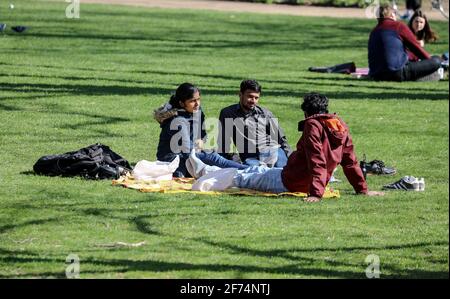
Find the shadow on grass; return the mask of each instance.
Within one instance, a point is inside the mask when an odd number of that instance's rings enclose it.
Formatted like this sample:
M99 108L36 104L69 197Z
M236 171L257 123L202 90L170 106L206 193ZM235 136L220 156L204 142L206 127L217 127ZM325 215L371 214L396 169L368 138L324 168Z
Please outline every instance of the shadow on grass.
M24 92L40 92L44 91L78 95L123 95L151 95L160 94L168 96L174 90L166 88L158 88L150 87L148 88L111 85L107 86L71 84L57 84L59 85L31 83L29 84L7 83L2 83L7 91ZM440 92L435 91L431 93L412 93L407 90L401 90L388 92L380 91L374 92L352 91L349 89L345 91L333 92L327 92L327 96L333 99L345 99L352 100L369 99L386 100L398 99L421 100L448 100L448 92L444 91ZM303 87L297 91L281 89L277 90L266 90L262 93L264 97L292 97L301 98L306 93L318 88L315 86L329 86L328 83L319 82L313 83L305 81ZM212 88L207 87L202 89L204 94L219 96L235 96L236 89L227 88L222 89ZM107 117L101 122L122 121L120 118L114 118ZM6 109L15 109L10 107Z
M262 79L261 82L266 82L272 84L280 83L293 85L297 90L293 90L281 88L274 88L267 90L263 90L263 97L302 97L304 94L313 90L319 90L330 86L330 84L346 88L346 91L332 92L326 92L329 97L335 99L347 99L351 100L368 99L399 99L422 100L448 100L448 91L444 90L439 91L426 89L422 87L410 87L411 83L405 84L403 89L399 83L398 86L385 86L384 82L363 81L359 81L348 76L338 77L329 77L325 76L321 77L301 74L301 76L295 80L282 80ZM167 88L109 85L75 84L41 84L33 83L27 84L9 83L5 83L4 88L9 91L32 92L39 92L46 91L66 94L87 95L170 95L174 90ZM151 70L131 70L128 72L133 73L174 76L184 76L219 79L219 80L232 81L236 87L231 87L213 88L209 85L201 87L204 94L220 96L228 95L235 96L241 81L246 78L239 76L235 76L216 74L208 74ZM55 78L66 79L68 80L72 78L89 81L90 77L73 77L55 76ZM114 70L104 70L89 68L71 68L84 71L109 71L114 72ZM143 80L128 80L127 82L142 84ZM368 88L374 90L366 92L356 90L359 88ZM43 65L38 67L53 68L63 68L58 66L53 66ZM4 110L14 110L14 107L5 105ZM103 78L106 80L120 83L121 80ZM1 63L5 65L13 65L11 64ZM100 76L99 80L104 80ZM418 91L413 93L410 91Z
M412 248L418 248L430 246L444 246L448 245L448 242L443 241L414 243L408 244L397 245L375 246L344 247L316 248L295 248L271 250L263 250L251 249L229 244L225 243L215 242L203 239L194 239L194 240L211 246L229 250L233 253L245 254L254 256L267 257L282 257L294 261L299 259L291 253L304 252L334 252L341 251L350 252L354 251L383 250L396 250Z
M327 261L320 257L316 258L291 255L297 252L306 252L313 253L317 251L325 251L334 252L342 250L396 250L429 246L440 246L448 244L447 242L436 242L372 247L324 248L297 249L281 250L256 250L207 241L207 244L231 250L234 253L250 255L267 258L280 257L293 261L295 263L288 265L271 267L251 265L210 263L200 264L181 262L173 262L157 261L149 259L145 260L115 259L101 259L90 257L83 258L83 274L97 274L117 272L121 273L132 272L146 272L146 274L179 271L197 271L207 272L222 273L233 272L233 276L241 276L258 273L262 274L289 275L296 277L306 277L359 278L366 278L364 272L366 265L334 261ZM0 248L0 261L26 267L26 264L40 263L63 264L63 259L43 257L33 252L13 251ZM381 266L385 272L391 273L382 278L448 278L448 271L431 271L419 269L402 269L386 263ZM2 278L39 276L44 277L60 277L62 272L42 272L37 275L30 273L22 273L11 275L0 275ZM362 270L361 271L337 269L340 267L350 267ZM317 268L316 263L326 263L322 268ZM115 268L108 271L101 268L106 266ZM94 266L95 270L88 270Z
M315 259L309 259L304 265L300 264L276 267L268 267L248 265L232 264L198 264L182 262L169 262L150 260L110 259L98 259L90 257L85 257L82 261L84 270L79 274L97 274L117 272L153 272L157 273L179 271L197 271L221 273L222 272L238 272L240 275L254 273L258 273L303 276L325 276L345 278L363 278L364 272L359 273L351 271L322 269L315 269L308 264ZM28 264L33 264L37 263L44 264L63 264L65 260L53 258L42 257L36 254L28 252L26 253L0 249L0 260L4 263L10 263L24 267ZM0 277L6 278L19 277L61 277L65 272L42 272L37 275L33 273L29 273L6 275L0 275ZM101 269L104 267L114 267L114 269L107 271ZM97 270L87 270L88 266L93 266Z
M39 225L50 223L58 222L61 220L57 218L47 218L45 219L41 219L28 221L16 224L9 224L1 226L0 227L0 234L16 229L28 226Z
M48 92L81 95L129 95L152 94L170 94L170 90L158 88L145 88L133 86L133 87L113 85L106 85L102 86L85 84L87 85L75 84L55 84L33 83L2 83L2 89L9 91L20 92Z
M247 275L263 274L284 275L298 277L365 278L364 272L366 265L357 263L350 263L337 260L327 260L314 253L328 253L345 252L360 253L363 257L369 252L400 251L409 249L424 248L432 246L448 247L448 241L440 241L371 246L321 247L306 248L298 247L283 249L262 249L245 247L224 242L211 241L205 238L194 238L189 241L198 242L217 249L212 251L239 256L251 256L256 258L255 263L246 265L225 263L197 263L165 261L148 259L144 260L120 259L114 259L110 258L102 259L86 256L86 250L80 249L85 252L83 260L84 269L81 273L96 275L132 272L145 272L144 275L155 273L181 271L203 272L202 275L206 275L210 272L228 275L243 277ZM179 213L171 213L160 215L158 213L133 216L115 215L114 211L122 213L128 209L116 209L91 207L79 208L83 204L78 203L56 204L62 208L68 206L75 207L74 213L108 219L116 219L134 224L137 230L143 234L157 236L170 236L153 229L148 220L160 216L168 217L184 215ZM45 265L63 264L64 262L61 257L53 255L43 257L37 252L17 250L17 251L0 248L0 260L5 264L11 264L25 268L29 265L39 263ZM391 264L383 263L382 269L386 274L382 278L448 278L448 271L431 271L420 269L403 269ZM13 225L7 225L0 227L0 233L4 233L14 229L32 225L40 225L60 220L55 218L48 218L29 221ZM0 274L2 278L21 277L64 277L64 273L44 271L39 273L26 273ZM258 259L262 261L275 258L284 259L284 266L258 266ZM222 215L233 214L232 209L215 213ZM429 261L440 265L445 261L441 259ZM104 251L104 249L98 249L93 252ZM104 267L113 268L106 271ZM188 215L197 215L195 212Z
M135 226L138 231L144 234L162 236L163 234L156 230L151 228L151 224L144 220L153 216L148 214L129 217L122 217L114 215L110 212L114 211L110 209L101 208L103 209L95 208L86 208L79 211L84 215L95 216L102 217L106 219L114 219L129 222ZM121 209L120 212L124 212Z
M89 120L74 122L73 121L57 126L61 129L72 130L86 130L86 127L90 127L89 132L94 134L85 135L83 138L98 138L102 137L113 138L119 138L128 137L133 138L138 136L138 133L130 134L117 133L111 130L105 129L109 125L121 123L131 122L131 119L126 117L103 114L85 112L83 111L72 111L58 104L51 105L46 105L46 111L36 110L45 113L58 114L62 114L68 117L73 116L80 116L90 118ZM3 107L0 103L0 109L5 108L9 111L20 111L24 109L18 108L11 106ZM70 140L79 140L79 137L72 138L70 137L61 137L61 140L67 141ZM54 138L55 134L50 136ZM33 95L29 98L32 99Z
M270 50L289 51L298 51L298 49L319 50L355 49L359 48L363 49L367 47L366 43L367 41L358 37L351 39L355 42L351 45L350 42L342 43L343 38L349 39L349 35L341 33L326 33L326 30L317 30L317 36L310 35L306 36L302 36L297 39L273 39L273 28L269 25L265 25L257 31L264 30L266 34L258 38L253 36L241 37L239 38L235 35L230 35L228 39L217 39L217 30L206 31L168 30L162 30L157 33L153 32L143 32L139 34L131 34L125 35L101 33L95 33L87 34L83 32L69 34L34 32L26 36L47 39L57 39L64 43L64 40L83 40L87 43L94 42L111 42L115 41L128 42L138 42L140 46L161 46L161 52L166 54L171 53L177 54L188 51L196 51L205 49L210 50L234 49L241 50L246 49L251 50L255 48ZM97 53L123 53L123 49L119 47L110 49L99 47ZM63 52L59 49L47 49L47 51L56 52ZM211 36L213 39L208 40L206 36ZM317 43L318 39L326 42ZM154 47L152 52L157 52ZM12 50L21 50L12 48Z

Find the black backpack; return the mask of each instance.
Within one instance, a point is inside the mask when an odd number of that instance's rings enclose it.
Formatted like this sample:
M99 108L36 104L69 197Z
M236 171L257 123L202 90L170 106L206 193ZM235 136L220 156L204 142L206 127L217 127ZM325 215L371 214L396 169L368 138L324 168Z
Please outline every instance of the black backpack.
M98 143L79 150L58 155L50 155L41 157L33 166L34 171L36 174L52 176L81 176L90 179L114 179L118 178L127 171L131 171L131 167L127 160L111 150L108 146Z

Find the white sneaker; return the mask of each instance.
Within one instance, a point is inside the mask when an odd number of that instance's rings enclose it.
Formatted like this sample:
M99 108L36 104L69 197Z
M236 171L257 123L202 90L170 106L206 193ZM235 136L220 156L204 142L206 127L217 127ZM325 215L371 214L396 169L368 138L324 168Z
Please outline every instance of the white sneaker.
M418 179L412 176L406 176L404 177L398 181L394 182L394 183L383 186L384 191L385 190L393 190L414 191L420 191L420 184Z
M425 191L425 182L424 178L420 178L419 181L419 191Z

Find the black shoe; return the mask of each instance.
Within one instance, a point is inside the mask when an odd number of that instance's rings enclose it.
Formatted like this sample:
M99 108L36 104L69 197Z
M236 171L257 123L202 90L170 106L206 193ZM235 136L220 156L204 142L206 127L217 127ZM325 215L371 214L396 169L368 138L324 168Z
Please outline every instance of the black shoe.
M332 71L332 67L309 67L308 70L312 72L327 73L331 73Z
M10 28L12 29L12 30L18 33L20 33L24 32L27 28L28 27L22 26L15 26Z
M360 162L360 166L362 170L364 175L366 174L369 175L392 175L396 174L396 170L395 169L390 167L386 167L383 161L379 160L374 160L368 163L364 161L366 161L365 154L364 156L364 160Z
M356 66L354 62L348 62L350 63L345 63L332 66L328 67L309 67L308 70L312 72L329 73L334 73L349 74L356 71Z

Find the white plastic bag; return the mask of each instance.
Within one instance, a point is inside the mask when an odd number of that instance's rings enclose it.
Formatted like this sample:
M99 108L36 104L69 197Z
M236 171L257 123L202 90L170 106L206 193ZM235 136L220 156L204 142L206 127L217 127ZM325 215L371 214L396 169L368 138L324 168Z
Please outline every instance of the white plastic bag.
M137 180L152 180L156 181L165 180L171 180L174 171L178 168L180 160L178 155L172 162L160 162L162 161L151 162L146 160L142 160L137 163L134 168L132 172L132 176Z

